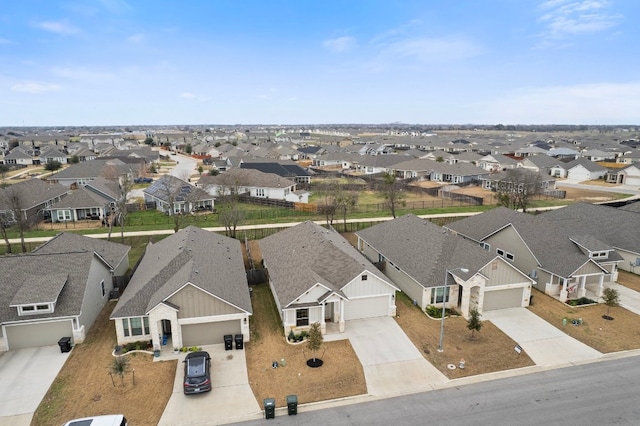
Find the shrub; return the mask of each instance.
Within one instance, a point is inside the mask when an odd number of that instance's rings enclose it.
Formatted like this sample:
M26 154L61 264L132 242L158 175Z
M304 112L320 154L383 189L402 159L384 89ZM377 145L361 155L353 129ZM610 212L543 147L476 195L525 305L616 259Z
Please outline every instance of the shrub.
M581 297L582 298L567 301L567 304L571 306L576 306L593 304L597 303L593 300L585 297Z
M296 338L294 333L291 329L288 335L288 340L291 341L295 341Z

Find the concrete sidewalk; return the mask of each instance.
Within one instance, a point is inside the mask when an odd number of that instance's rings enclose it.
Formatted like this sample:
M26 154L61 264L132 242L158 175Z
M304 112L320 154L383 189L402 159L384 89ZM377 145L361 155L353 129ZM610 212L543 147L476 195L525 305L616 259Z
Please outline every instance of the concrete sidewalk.
M523 349L538 366L557 366L601 358L603 354L569 336L525 308L510 308L486 312L481 316L485 320L489 320L523 348Z

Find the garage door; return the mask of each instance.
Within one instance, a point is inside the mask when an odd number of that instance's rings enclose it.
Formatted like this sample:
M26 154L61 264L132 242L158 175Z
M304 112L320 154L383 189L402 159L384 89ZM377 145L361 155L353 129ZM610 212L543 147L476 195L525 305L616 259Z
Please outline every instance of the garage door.
M348 320L387 316L389 311L389 296L378 296L374 297L351 299L345 302L345 320Z
M63 337L72 337L72 323L69 319L64 321L59 321L35 324L30 324L10 326L6 326L6 335L9 349L14 350L22 348L55 345Z
M490 291L486 291L484 295L484 301L483 310L486 311L516 307L522 307L523 294L524 288L515 288L513 289Z
M226 321L208 323L181 325L183 344L183 346L199 346L213 344L224 343L224 335L230 334L233 335L241 333L241 324L240 320L234 320L230 321Z

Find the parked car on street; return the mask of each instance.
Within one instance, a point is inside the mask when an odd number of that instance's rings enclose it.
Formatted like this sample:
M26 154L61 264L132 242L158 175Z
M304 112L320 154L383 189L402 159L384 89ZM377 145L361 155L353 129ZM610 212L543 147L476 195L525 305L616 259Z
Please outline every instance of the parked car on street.
M185 366L184 371L184 378L183 385L185 394L196 394L211 391L212 387L210 373L210 356L208 352L204 351L196 351L188 354L183 362Z

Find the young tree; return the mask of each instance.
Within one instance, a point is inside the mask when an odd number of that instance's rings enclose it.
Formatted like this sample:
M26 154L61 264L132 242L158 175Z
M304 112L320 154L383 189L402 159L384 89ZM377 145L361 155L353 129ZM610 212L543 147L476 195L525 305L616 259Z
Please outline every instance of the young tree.
M240 196L245 190L247 183L247 179L242 169L237 170L232 170L218 175L216 183L217 187L216 209L218 212L218 216L225 229L225 234L232 238L236 238L236 229L244 219L245 213L240 207Z
M0 164L0 180L4 180L6 176L6 174L9 170L9 166L8 166L4 164Z
M344 232L347 232L347 216L348 212L353 210L358 203L359 194L357 192L353 191L344 190L339 183L338 185L337 183L335 192L333 197L336 210L341 212L343 217Z
M46 169L45 170L53 172L59 170L62 166L62 165L59 161L53 160L49 159L51 160L48 160L44 167Z
M68 161L71 164L78 164L80 160L79 159L78 155L75 155L75 154L71 156Z
M313 352L313 361L316 362L316 353L321 347L323 342L323 338L320 327L320 324L317 322L311 324L308 332L307 339L307 346L309 350Z
M110 374L116 375L120 377L122 385L124 386L124 374L126 373L129 363L127 357L117 357L113 359L110 368Z
M12 254L12 247L8 238L8 230L10 226L7 216L5 213L0 213L0 234L2 234L2 236L5 242L6 248L7 246L6 253L7 254Z
M605 288L602 296L604 304L607 306L607 310L606 317L611 318L609 315L611 307L615 307L619 305L619 293L616 289L610 288Z
M539 173L531 170L520 168L506 170L496 185L498 204L513 209L521 209L525 212L533 197L541 192L541 177Z
M479 332L483 325L480 319L481 315L476 308L472 308L469 313L469 318L467 322L467 327L471 332L471 339L475 339L475 332L477 331Z
M381 196L386 200L387 205L390 209L393 218L396 218L396 208L399 206L404 204L405 195L402 191L401 185L396 179L394 175L389 173L384 173L383 178L383 185L382 192Z

